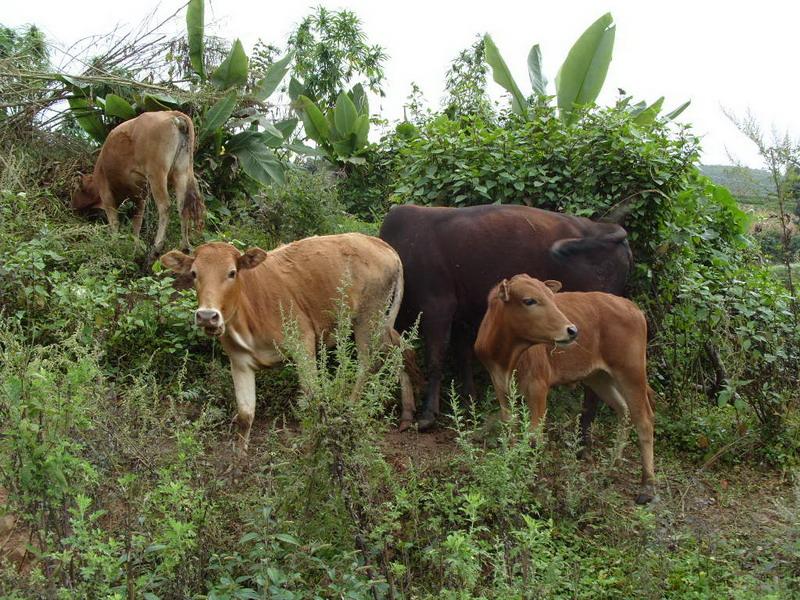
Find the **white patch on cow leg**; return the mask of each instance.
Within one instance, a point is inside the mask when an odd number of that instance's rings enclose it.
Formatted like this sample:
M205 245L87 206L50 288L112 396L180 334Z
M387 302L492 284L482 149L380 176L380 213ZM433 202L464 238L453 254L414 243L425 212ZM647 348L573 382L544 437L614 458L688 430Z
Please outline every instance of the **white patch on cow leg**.
M238 432L237 449L242 454L247 452L251 427L254 419L256 398L255 379L255 372L248 364L231 357L231 369L235 391L237 407L237 416Z

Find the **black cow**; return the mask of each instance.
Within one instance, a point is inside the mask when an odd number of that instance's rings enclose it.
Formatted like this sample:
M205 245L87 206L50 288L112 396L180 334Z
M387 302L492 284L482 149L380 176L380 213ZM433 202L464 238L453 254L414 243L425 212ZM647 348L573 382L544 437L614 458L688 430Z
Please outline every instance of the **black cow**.
M431 427L438 413L444 355L452 337L464 395L476 397L471 369L473 345L478 327L485 312L487 293L501 280L523 272L541 280L554 279L561 281L565 291L602 291L622 296L632 261L626 231L617 224L595 222L584 218L517 205L487 205L464 208L445 208L404 205L391 208L379 233L400 255L404 267L405 290L396 328L407 329L422 314L420 327L427 353L428 382L418 422L421 431ZM581 421L585 443L589 442L588 429L598 404L596 396L587 395Z

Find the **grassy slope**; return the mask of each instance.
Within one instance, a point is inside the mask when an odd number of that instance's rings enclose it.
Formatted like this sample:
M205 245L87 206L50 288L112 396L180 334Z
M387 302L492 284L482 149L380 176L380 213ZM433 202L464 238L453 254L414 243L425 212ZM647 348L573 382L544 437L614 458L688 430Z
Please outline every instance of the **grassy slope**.
M532 487L523 509L543 520L554 519L541 549L553 557L544 572L560 564L557 580L540 589L560 596L629 597L781 597L797 590L800 499L782 474L750 465L741 448L711 448L697 461L697 448L657 430L656 450L660 500L648 508L637 508L631 500L638 476L638 450L616 438L615 420L607 413L598 422L595 462L577 462L570 444L577 405L563 394L552 409L540 465L532 480L518 483ZM233 398L225 361L211 341L199 340L181 370L181 354L164 354L164 348L154 345L152 358L133 367L102 358L102 401L93 408L95 427L86 434L84 455L103 477L89 486L95 508L109 511L97 521L97 539L87 537L74 552L102 556L101 539L122 539L132 530L155 544L180 547L163 529L168 517L191 526L203 514L204 524L194 532L195 546L175 555L188 566L172 566L168 582L155 589L164 597L195 585L199 574L214 581L214 571L192 566L199 552L235 555L253 509L266 503L281 477L303 478L292 470L296 427L283 424L293 404L296 387L290 372L267 373L259 378L260 398L251 454L238 480L228 474ZM452 432L428 435L385 433L382 450L400 487L412 497L412 504L398 510L401 532L393 534L405 543L405 573L397 575L396 586L410 597L478 597L487 591L503 553L494 553L495 535L504 535L489 505L475 530L465 517L464 496L476 491L490 499L494 485L483 467L498 459L492 435L474 442L475 459L467 464ZM62 253L61 268L78 282L81 254L70 255L70 247L96 258L98 272L117 270L128 263L116 280L128 290L148 272L133 266L133 257L141 255L128 240L111 238L102 224L88 226L63 209L65 197L28 188L29 202L18 201L16 214L5 213L0 229L3 253L16 253L20 243L39 239L45 248ZM0 580L3 594L32 597L47 584L19 578L11 565ZM231 219L206 234L247 240L255 225ZM455 532L463 532L470 544L462 557L445 544ZM665 424L681 417L667 400L659 404L657 422ZM168 563L143 556L138 568L143 575ZM129 332L128 344L140 344L145 329ZM278 520L278 530L297 533L302 527ZM103 344L110 325L102 325L92 335ZM473 558L479 566L476 584L469 570ZM58 310L51 307L36 318L54 318ZM19 513L18 533L25 530L25 515ZM516 598L538 593L533 590L517 590ZM133 473L137 485L120 483ZM178 239L174 221L169 239ZM36 565L28 556L26 570Z

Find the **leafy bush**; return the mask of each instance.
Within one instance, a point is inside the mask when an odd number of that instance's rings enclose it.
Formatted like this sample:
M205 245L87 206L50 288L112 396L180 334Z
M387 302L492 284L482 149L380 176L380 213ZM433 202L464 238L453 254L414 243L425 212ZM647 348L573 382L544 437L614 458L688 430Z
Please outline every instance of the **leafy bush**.
M285 186L273 186L264 190L256 199L253 220L262 227L276 240L285 243L308 236L338 233L336 225L344 217L344 212L339 201L337 189L329 174L321 171L313 174L298 172L289 172Z

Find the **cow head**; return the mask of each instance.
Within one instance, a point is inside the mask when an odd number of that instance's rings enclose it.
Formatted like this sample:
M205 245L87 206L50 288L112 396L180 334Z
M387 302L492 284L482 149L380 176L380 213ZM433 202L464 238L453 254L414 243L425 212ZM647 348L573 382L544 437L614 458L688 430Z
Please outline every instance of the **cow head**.
M79 175L76 182L71 198L71 205L74 210L85 210L97 208L101 208L102 204L99 192L93 179L93 175Z
M180 274L191 274L197 291L198 307L195 313L195 324L210 336L220 336L224 334L226 325L235 314L237 309L241 292L240 272L257 266L267 257L267 253L259 248L251 248L242 254L232 245L225 243L208 243L197 248L193 257L176 250L170 252L161 257L161 263L170 270Z
M523 274L501 282L492 292L495 298L490 298L490 302L499 303L503 311L503 324L513 336L531 343L553 343L565 345L574 341L578 334L577 327L561 312L555 301L555 293L561 289L561 283L553 280L542 281Z

